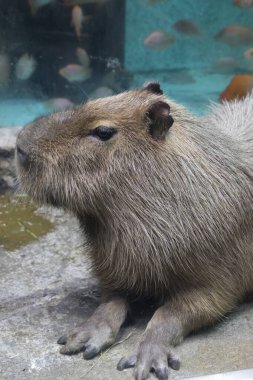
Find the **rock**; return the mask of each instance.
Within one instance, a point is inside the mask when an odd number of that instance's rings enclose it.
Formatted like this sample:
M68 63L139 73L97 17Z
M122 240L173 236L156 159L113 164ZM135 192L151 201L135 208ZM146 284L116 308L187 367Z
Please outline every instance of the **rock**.
M11 192L14 190L16 177L15 170L14 156L14 152L16 137L18 133L21 128L18 127L14 128L0 128L0 194L3 194L7 192Z

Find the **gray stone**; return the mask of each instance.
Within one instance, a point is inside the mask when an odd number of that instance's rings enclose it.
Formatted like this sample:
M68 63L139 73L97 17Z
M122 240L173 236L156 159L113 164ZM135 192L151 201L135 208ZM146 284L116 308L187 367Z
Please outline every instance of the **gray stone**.
M15 127L11 128L0 128L0 149L14 149L16 141L16 138L18 133L22 127Z
M0 194L2 194L13 190L15 186L16 179L15 170L14 159L13 161L14 156L14 152L16 137L20 129L18 126L14 128L0 128Z

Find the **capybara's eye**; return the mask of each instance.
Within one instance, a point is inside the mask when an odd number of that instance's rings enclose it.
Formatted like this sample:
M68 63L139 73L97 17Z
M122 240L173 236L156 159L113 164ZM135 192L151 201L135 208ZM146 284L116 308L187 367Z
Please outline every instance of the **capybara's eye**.
M98 126L93 130L91 131L91 135L103 141L107 141L108 140L112 137L117 133L117 131L116 129L112 127L102 126Z

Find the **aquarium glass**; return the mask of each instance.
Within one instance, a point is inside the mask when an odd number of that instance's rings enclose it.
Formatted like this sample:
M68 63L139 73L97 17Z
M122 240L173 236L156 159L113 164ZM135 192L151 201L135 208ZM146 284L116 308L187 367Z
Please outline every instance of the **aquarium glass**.
M200 114L207 112L210 101L224 101L237 96L241 97L251 90L253 83L251 75L253 70L253 0L0 0L0 127L18 126L23 125L40 116L79 105L88 99L106 96L139 86L148 80L158 80L166 95L188 107L193 113ZM229 96L224 91L234 76L239 74L244 76L235 78L236 88L229 89Z

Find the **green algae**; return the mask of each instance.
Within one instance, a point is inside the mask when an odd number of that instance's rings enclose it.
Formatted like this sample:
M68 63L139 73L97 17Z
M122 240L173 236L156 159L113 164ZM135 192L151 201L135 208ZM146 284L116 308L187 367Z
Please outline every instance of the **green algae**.
M14 250L35 240L50 231L55 226L50 221L40 215L36 214L37 206L25 197L17 197L6 195L0 195L0 246L8 250Z

